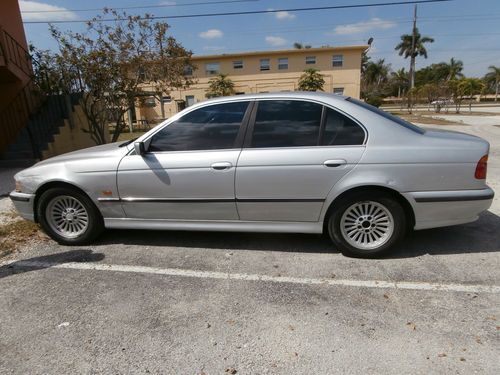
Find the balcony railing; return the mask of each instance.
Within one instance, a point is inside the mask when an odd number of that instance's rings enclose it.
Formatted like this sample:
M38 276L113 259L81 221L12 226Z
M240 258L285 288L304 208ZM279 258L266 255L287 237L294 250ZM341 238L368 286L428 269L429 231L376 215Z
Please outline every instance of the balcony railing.
M30 55L26 49L13 37L7 32L0 27L0 54L3 58L3 63L8 66L11 65L15 66L25 74L31 76L33 72L32 71L31 59Z

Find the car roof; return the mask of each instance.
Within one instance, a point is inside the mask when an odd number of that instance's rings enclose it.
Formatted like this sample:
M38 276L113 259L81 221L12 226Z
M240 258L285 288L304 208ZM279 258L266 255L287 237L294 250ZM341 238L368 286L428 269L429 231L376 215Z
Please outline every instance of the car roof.
M336 94L321 92L293 91L295 92L283 92L263 93L249 94L220 97L207 100L199 103L201 104L223 102L230 100L244 100L267 99L277 99L275 98L284 99L288 98L293 99L306 99L323 101L325 100L330 101L334 100L343 101L350 97Z

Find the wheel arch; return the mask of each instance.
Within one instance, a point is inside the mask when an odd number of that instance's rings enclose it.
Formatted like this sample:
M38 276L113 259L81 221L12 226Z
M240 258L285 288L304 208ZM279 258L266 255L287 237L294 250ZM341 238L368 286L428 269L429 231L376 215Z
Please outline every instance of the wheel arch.
M375 185L362 185L345 190L337 196L334 199L330 204L323 218L323 233L327 233L328 231L327 227L329 218L331 214L342 200L351 195L361 193L359 192L373 193L377 192L387 194L394 198L402 207L406 216L408 229L412 229L415 225L415 213L409 201L398 191L385 186Z
M33 210L35 222L38 222L38 202L42 194L47 191L54 188L65 188L74 190L88 197L91 202L95 205L93 201L89 195L82 189L76 185L65 181L61 181L50 181L45 183L37 188L35 195L33 206ZM101 212L96 206L97 212Z

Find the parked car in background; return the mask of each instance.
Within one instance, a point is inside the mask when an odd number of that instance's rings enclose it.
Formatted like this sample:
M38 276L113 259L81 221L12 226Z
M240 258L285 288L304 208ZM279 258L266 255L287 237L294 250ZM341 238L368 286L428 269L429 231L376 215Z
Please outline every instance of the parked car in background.
M10 194L15 206L24 218L37 221L52 238L62 244L74 245L92 242L105 228L317 233L328 233L337 249L350 256L369 257L379 256L392 248L409 231L466 223L474 220L492 203L493 191L485 184L489 144L481 138L455 132L423 129L362 102L346 97L323 93L295 92L224 97L193 105L146 133L134 142L108 144L66 154L43 161L17 174L15 191Z

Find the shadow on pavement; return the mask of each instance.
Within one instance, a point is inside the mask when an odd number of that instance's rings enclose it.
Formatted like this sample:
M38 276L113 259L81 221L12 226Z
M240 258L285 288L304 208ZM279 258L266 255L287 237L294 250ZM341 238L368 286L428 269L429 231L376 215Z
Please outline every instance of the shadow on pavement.
M119 244L145 246L174 247L246 250L279 251L309 253L326 253L337 252L326 235L286 234L252 233L217 232L122 230L108 230L96 245ZM500 251L500 217L490 212L484 212L476 222L463 225L410 232L406 239L389 254L387 258L409 258L427 254L433 255L448 254L496 252Z
M101 253L93 253L92 250L73 250L49 255L23 259L0 267L0 279L6 277L13 275L47 268L64 263L77 262L96 262L104 259L105 255Z

